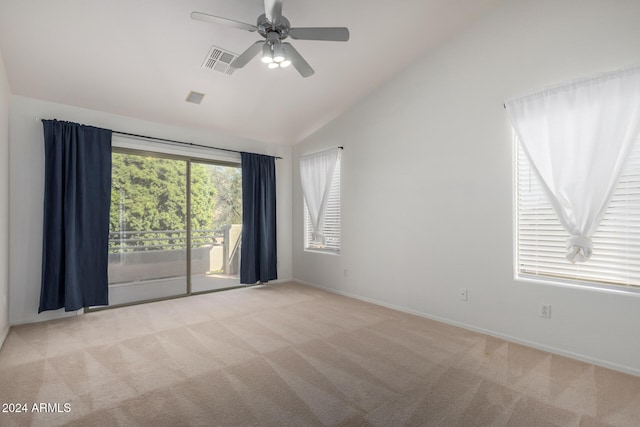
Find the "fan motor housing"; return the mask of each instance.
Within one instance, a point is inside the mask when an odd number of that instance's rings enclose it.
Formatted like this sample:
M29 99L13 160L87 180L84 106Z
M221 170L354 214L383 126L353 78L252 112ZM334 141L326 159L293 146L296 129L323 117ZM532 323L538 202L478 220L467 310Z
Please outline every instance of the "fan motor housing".
M280 40L287 39L290 28L290 24L288 20L283 16L281 16L277 25L275 25L267 20L265 13L258 17L256 27L257 25L258 33L267 39L269 34L274 32L278 34Z

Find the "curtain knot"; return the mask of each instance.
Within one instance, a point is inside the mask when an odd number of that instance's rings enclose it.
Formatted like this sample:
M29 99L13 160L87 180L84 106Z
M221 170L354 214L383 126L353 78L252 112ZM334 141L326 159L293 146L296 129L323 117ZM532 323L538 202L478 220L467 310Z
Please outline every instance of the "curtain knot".
M591 239L589 237L581 235L572 235L567 241L566 247L567 251L566 258L573 263L584 262L591 258L593 246Z
M312 241L320 244L323 245L325 244L325 236L322 234L316 231L315 231L313 232L312 233Z

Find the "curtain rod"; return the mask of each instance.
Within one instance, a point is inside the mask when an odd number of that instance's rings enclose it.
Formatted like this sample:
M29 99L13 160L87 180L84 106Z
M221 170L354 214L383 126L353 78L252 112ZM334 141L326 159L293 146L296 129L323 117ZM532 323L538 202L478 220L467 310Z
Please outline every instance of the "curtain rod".
M236 153L242 153L243 151L236 150L216 147L193 143L161 138L143 135L124 132L118 131L113 130L112 133L128 136L146 139L158 141L166 143L177 144L203 148ZM282 159L282 157L276 156L269 156L278 159ZM259 154L257 153L249 153L252 154Z
M216 147L193 143L161 138L143 135L111 130L112 132L116 134L134 137L157 141L166 143L177 144L216 150L228 152L238 153L242 153L244 151ZM50 119L43 119L39 117L36 117L36 120L43 122ZM268 156L277 159L283 159L282 157L276 156ZM251 154L258 154L260 153L255 153L245 152Z

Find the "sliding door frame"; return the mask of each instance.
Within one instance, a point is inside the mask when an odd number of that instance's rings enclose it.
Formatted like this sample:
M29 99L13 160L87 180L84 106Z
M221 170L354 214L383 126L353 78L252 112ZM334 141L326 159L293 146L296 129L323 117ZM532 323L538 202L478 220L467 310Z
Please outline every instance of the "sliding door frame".
M216 160L194 156L170 153L158 152L142 149L118 147L112 147L112 153L126 154L182 161L186 161L186 212L187 212L185 225L186 229L186 276L187 280L186 287L186 293L118 304L105 306L99 306L84 308L84 312L92 312L137 305L180 298L241 288L247 286L240 284L234 286L194 292L192 291L191 262L192 258L191 237L191 219L192 215L191 210L191 163L198 163L221 166L241 168L241 161L236 162L227 160Z

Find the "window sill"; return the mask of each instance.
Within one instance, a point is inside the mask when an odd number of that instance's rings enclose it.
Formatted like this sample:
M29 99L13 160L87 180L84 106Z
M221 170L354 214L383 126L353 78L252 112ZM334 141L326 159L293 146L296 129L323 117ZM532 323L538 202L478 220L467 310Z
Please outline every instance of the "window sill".
M539 276L523 273L516 273L514 279L520 282L525 282L548 285L576 289L591 291L608 293L609 294L626 295L634 297L640 297L640 287L620 285L609 285L602 283L582 281L567 279L556 279L548 277Z
M331 250L327 250L316 248L306 248L305 247L304 252L322 254L338 256L340 255L340 251Z

